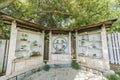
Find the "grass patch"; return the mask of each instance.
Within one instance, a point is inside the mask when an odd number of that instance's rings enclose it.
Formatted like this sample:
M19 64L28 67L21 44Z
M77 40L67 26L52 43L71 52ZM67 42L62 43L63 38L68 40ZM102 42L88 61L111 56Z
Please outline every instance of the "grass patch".
M107 79L110 80L120 80L119 76L115 75L117 74L114 74L107 76Z
M107 77L108 80L120 80L120 70L116 71L115 74L112 74L108 76Z
M120 76L120 70L118 71L114 72L119 76Z

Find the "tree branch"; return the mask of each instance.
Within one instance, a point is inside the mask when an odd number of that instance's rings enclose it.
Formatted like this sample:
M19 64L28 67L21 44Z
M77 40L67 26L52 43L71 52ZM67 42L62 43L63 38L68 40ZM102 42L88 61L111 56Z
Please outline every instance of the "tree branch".
M17 0L7 0L0 3L0 9L2 9L10 5L11 4L15 1Z
M54 13L63 15L67 15L70 16L74 14L64 12L56 11L36 11L33 13Z

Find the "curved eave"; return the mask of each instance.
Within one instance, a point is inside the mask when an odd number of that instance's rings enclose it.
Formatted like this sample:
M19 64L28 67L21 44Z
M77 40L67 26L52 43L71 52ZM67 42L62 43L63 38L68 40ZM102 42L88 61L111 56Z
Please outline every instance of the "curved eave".
M75 28L74 30L76 31L83 32L88 31L101 29L102 25L103 26L107 28L110 28L112 24L116 21L117 21L117 17L116 19L113 19L105 21L98 23L85 26L83 26L79 28Z
M0 17L2 18L3 22L7 24L11 24L13 20L14 21L15 20L17 24L17 27L27 28L32 29L45 30L46 28L46 27L36 24L32 22L27 21L22 19L19 19L9 15L2 13L0 13Z
M15 20L17 23L17 27L25 28L28 29L32 29L40 31L41 30L45 30L47 34L50 30L51 31L54 33L65 33L78 31L79 32L83 32L88 31L101 29L101 28L103 25L108 28L111 27L112 24L116 21L117 21L117 19L113 19L104 21L99 23L89 25L83 26L82 26L79 28L74 28L70 29L66 28L50 28L39 25L32 22L27 21L22 19L16 18L12 16L8 15L4 13L0 12L0 18L2 18L4 22L4 23L9 24L13 23L11 22Z

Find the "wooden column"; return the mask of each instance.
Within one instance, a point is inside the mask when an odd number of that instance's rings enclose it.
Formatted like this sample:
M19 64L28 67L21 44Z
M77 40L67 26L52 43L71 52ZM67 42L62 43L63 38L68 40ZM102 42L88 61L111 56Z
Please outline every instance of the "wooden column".
M107 40L106 31L104 23L101 29L101 35L102 45L103 57L104 61L105 59L105 64L106 66L105 65L106 69L110 70L108 69L110 69L109 62L108 47L107 44Z
M43 55L42 59L43 61L44 53L44 29L42 32L42 57Z
M69 32L69 55L71 59L71 32Z
M16 25L17 27L16 21L13 21L12 24L11 28L10 41L9 50L8 59L7 66L6 75L10 75L12 72L12 67L14 67L12 62L15 58L15 54L16 44L17 34L17 30Z
M102 42L103 57L104 59L109 60L108 52L107 39L105 26L104 24L102 28L101 36L102 40L101 38Z
M78 32L76 30L75 34L76 44L76 60L78 60Z
M50 31L49 34L49 61L51 61L51 53L52 45L51 47L52 41L52 31Z

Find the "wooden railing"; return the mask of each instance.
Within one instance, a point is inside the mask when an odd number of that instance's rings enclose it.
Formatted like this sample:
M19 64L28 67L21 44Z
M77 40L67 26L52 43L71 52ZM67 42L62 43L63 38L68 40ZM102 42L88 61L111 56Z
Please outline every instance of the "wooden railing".
M0 76L3 76L5 74L6 70L8 57L9 45L9 40L1 39L0 40Z
M120 66L120 33L111 33L113 34L108 34L107 37L108 44L109 58L110 63L115 64L119 64Z

